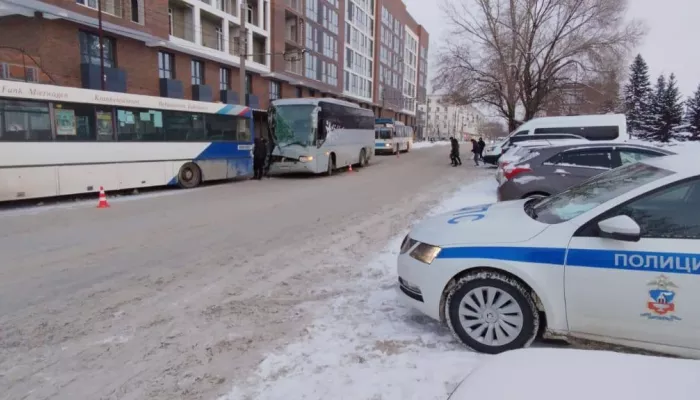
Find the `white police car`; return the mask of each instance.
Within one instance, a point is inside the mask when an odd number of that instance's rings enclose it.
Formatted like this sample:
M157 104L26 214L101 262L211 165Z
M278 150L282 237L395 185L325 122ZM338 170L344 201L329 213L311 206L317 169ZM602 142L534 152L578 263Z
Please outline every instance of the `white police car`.
M528 346L539 332L545 331L554 336L573 336L686 356L700 357L700 166L691 158L676 155L650 159L611 170L550 198L522 200L468 207L426 220L414 227L402 244L398 259L399 297L434 319L444 321L464 344L477 351L495 353Z

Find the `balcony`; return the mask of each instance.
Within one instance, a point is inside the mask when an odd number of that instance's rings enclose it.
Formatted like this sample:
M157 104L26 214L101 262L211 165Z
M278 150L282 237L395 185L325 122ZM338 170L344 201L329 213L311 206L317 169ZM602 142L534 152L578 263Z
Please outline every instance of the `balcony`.
M229 54L236 56L240 56L241 52L241 43L240 39L241 31L239 26L235 25L229 24Z
M303 13L303 1L301 0L285 0L285 6L289 9L293 10L299 13Z
M105 89L108 91L126 93L127 89L126 80L127 82L126 72L120 68L105 67L104 69ZM83 88L88 89L101 90L102 86L102 77L100 65L83 63L80 65L81 69L81 82Z
M224 43L224 36L222 30L222 26L223 20L212 15L202 11L201 16L202 44L205 47L220 51L225 51Z
M217 10L236 16L238 13L237 4L236 0L199 0L202 2L211 6Z
M194 14L191 8L186 7L184 4L176 1L169 1L170 31L170 35L178 38L195 43L195 32L194 25L195 27Z
M300 18L289 11L285 10L285 42L296 47L303 46L303 40L304 40L302 24Z
M249 2L248 5L246 15L246 23L259 27L264 28L260 23L260 11L258 8L257 2Z
M285 61L285 72L287 72L298 75L302 75L303 73L302 64L303 64L301 59L297 60L291 61Z
M253 32L252 38L253 42L252 56L252 61L263 65L267 65L267 60L268 58L266 49L267 39L266 37Z

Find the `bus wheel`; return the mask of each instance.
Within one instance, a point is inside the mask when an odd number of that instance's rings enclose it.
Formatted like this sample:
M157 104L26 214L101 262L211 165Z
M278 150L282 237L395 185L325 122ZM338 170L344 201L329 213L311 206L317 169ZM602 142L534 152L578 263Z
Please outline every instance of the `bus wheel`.
M328 159L328 165L326 173L327 176L329 176L333 175L333 172L335 168L334 156L335 155L331 154Z
M410 143L407 144L406 153L410 152Z
M201 171L195 163L189 162L183 165L180 169L178 175L178 184L181 188L185 188L187 189L197 187L201 182Z
M367 161L366 150L364 149L362 149L360 153L359 160L359 167L364 167L367 165Z

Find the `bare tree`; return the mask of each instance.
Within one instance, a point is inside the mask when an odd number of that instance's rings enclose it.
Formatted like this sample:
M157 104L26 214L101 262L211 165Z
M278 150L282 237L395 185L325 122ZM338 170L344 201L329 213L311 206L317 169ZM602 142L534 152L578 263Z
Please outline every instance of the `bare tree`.
M588 80L603 73L610 73L603 68L613 59L621 60L631 47L641 39L645 31L643 25L636 21L624 23L627 6L627 0L443 0L443 10L451 26L448 38L439 52L437 77L433 80L434 89L445 92L448 100L457 104L482 103L492 106L506 119L511 130L517 128L516 112L518 107L523 107L525 120L532 118L544 107L549 96L579 79Z

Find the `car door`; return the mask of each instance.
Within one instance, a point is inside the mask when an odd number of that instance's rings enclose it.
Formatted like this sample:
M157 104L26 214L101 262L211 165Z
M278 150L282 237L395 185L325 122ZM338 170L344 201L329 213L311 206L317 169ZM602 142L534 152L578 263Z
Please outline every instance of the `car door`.
M553 172L547 176L547 182L557 193L563 191L572 186L582 182L613 167L613 152L612 147L595 147L597 148L577 149L564 151L542 164L553 168Z
M674 183L626 202L589 221L576 231L570 242L566 260L565 289L567 316L570 331L621 339L700 349L700 199L700 178ZM640 226L641 238L635 242L606 238L601 235L597 222L623 214L633 219Z

